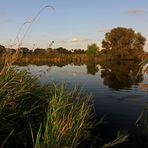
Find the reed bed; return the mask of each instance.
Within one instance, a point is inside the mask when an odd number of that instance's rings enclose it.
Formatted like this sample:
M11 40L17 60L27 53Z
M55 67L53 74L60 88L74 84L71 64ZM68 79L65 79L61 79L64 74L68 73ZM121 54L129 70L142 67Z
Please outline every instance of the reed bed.
M89 137L90 133L90 129L94 127L94 125L91 120L92 116L93 116L92 107L93 104L90 96L86 96L79 93L77 89L71 91L67 91L64 85L60 86L53 84L49 86L42 86L37 82L36 78L32 76L25 71L20 71L16 72L12 67L8 72L0 77L0 118L2 119L0 123L0 139L1 145L10 146L10 144L17 146L23 146L40 147L44 148L49 147L75 147L79 145L83 140ZM8 140L5 142L6 138Z
M5 74L1 75L0 80L0 120L1 118L0 127L0 146L1 148L5 147L6 148L11 146L16 147L49 148L56 148L67 147L71 148L80 147L82 142L92 137L91 133L95 126L103 122L102 118L97 124L93 119L94 115L93 102L91 96L85 95L80 93L79 89L75 88L72 90L67 90L65 85L58 85L54 83L49 85L40 85L36 78L25 71L18 70L15 68L10 68ZM119 133L116 139L109 143L104 145L104 147L111 147L128 140L128 134L123 133ZM92 139L92 143L94 142Z

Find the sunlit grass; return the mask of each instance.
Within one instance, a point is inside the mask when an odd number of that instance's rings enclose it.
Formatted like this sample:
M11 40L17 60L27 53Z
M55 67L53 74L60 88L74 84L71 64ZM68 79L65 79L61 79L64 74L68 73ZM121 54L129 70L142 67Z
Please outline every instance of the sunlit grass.
M23 71L15 72L14 69L10 69L8 72L1 75L0 80L0 120L1 118L0 127L0 143L4 141L11 131L14 130L13 134L9 137L8 141L11 143L21 143L21 141L27 139L29 134L26 132L30 130L29 124L36 124L36 127L38 127L44 115L46 105L48 100L45 97L45 93L46 95L50 94L45 90L48 90L44 87L41 87L37 82L35 77L30 76L26 71ZM9 143L9 142L6 142L6 144Z
M35 139L32 131L32 136L34 140L34 146L35 148L50 147L77 147L80 143L80 142L89 137L90 134L88 130L92 129L95 125L91 123L92 111L92 103L90 102L90 98L91 97L78 95L78 94L77 90L73 90L72 92L66 92L64 87L63 86L59 88L58 88L55 84L51 93L55 95L51 96L47 112L46 113L46 119L45 119L43 124L41 124L35 140Z
M115 137L115 141L114 139L113 141L106 144L101 148L109 148L114 147L124 142L128 141L128 137L129 137L128 133L124 131L120 132L122 131L119 131L116 138Z
M83 141L90 138L92 129L95 128L96 124L93 120L94 115L93 102L91 96L85 95L80 93L79 89L75 88L71 91L66 89L65 85L60 86L54 83L49 86L41 86L37 81L36 77L32 76L25 71L21 71L11 68L9 71L0 77L0 120L1 118L0 127L0 147L10 147L10 145L16 147L26 147L43 148L72 147L76 147L80 146ZM127 140L128 136L126 133L119 133L114 141L104 145L104 147L110 147L118 144ZM97 123L97 125L103 123L103 118Z
M32 77L25 71L21 71L15 72L15 69L10 69L8 73L0 77L0 118L2 119L0 123L0 130L1 138L0 136L1 145L5 144L6 145L14 144L15 145L21 145L25 143L27 145L33 145L33 147L48 147L49 144L52 147L64 147L66 146L71 147L75 147L85 139L89 137L90 133L89 131L96 125L92 123L91 119L93 115L92 105L93 105L92 101L90 96L86 96L79 93L78 88L71 91L67 91L64 85L60 86L53 84L50 86L42 86L37 83L36 78ZM14 132L8 137L12 130Z

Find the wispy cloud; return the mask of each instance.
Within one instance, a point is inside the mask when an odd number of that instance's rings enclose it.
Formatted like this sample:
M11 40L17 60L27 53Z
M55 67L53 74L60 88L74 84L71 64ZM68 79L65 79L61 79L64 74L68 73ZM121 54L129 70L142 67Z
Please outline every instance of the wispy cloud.
M10 18L8 14L2 9L1 11L0 9L0 23L1 23L10 22L8 23L12 22L12 18Z
M110 31L110 29L108 28L104 28L97 31L100 33L105 33Z
M62 43L76 43L87 42L92 41L92 39L86 38L80 38L74 37L74 38L66 40L59 41Z
M142 9L130 9L132 10L128 10L127 13L129 15L141 15L146 13L146 10Z
M41 36L40 34L41 38L46 38L50 37L46 34L41 34Z

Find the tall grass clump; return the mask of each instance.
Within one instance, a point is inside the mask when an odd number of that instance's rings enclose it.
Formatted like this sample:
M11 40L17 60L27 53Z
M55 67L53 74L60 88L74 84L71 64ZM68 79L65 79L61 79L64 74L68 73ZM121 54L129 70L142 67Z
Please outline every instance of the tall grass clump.
M51 95L46 114L46 117L44 121L40 126L39 130L36 137L33 135L33 131L32 134L33 140L33 144L35 148L43 148L50 147L48 148L61 147L77 147L83 140L88 138L90 135L90 131L94 126L94 125L91 120L92 114L92 105L91 98L88 96L80 95L76 89L70 92L66 91L64 87L65 86L57 87L55 84L51 91Z
M15 108L16 106L16 102L20 100L20 97L25 94L25 95L31 93L32 89L35 85L35 77L34 79L31 75L27 75L27 73L26 71L22 71L16 72L12 67L11 69L2 75L1 74L0 81L0 110L1 110L5 107L9 105L9 103L13 103Z
M25 71L20 71L16 72L16 69L11 68L11 69L2 75L1 74L0 81L0 120L1 118L0 127L0 145L2 144L7 137L11 132L12 131L14 131L7 141L6 144L14 143L15 145L20 144L25 140L28 139L30 130L29 123L35 125L38 127L44 115L47 99L45 99L45 94L48 95L47 89L44 87L42 87L37 83L36 78L30 75Z
M87 140L92 137L91 133L92 129L97 125L93 120L94 115L93 102L90 96L82 94L79 90L75 88L72 90L67 90L65 85L50 84L49 86L41 85L37 80L37 78L31 75L25 71L18 70L15 68L11 68L0 77L0 120L1 118L0 127L0 147L10 147L10 145L14 147L22 147L45 148L78 147ZM104 147L111 147L125 141L127 141L128 135L124 134L120 134L114 141L104 145ZM102 123L102 119L98 124Z

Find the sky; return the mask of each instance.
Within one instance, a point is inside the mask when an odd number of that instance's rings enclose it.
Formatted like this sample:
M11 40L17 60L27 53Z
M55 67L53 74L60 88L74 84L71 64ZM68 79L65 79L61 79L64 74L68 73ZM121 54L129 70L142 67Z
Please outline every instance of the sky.
M145 47L145 51L148 51L148 0L0 0L0 44L8 47L14 45L15 38L21 40L26 30L30 24L24 22L29 22L33 20L38 13L39 13L38 17L33 22L27 34L23 40L22 46L27 47L31 49L38 47L43 48L48 48L51 42L54 41L53 48L56 48L61 46L70 49L75 49L77 48L86 49L89 44L94 43L101 47L101 41L105 38L105 33L116 27L120 27L133 28L136 32L140 32L147 40ZM48 5L53 6L54 10L50 7L44 7Z

